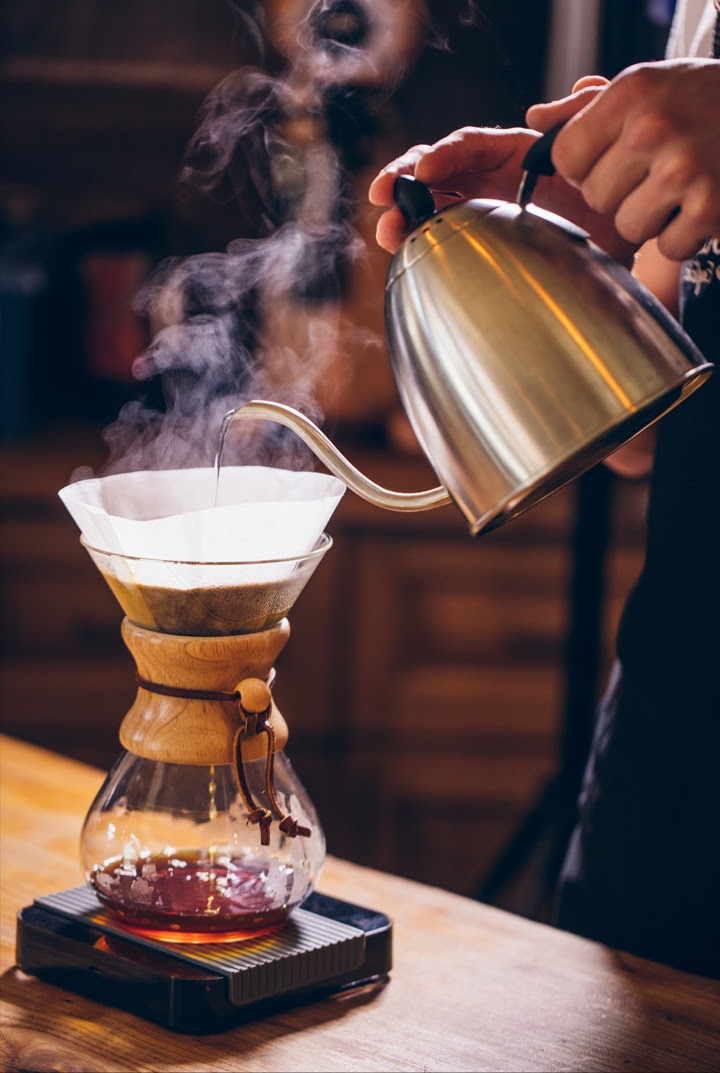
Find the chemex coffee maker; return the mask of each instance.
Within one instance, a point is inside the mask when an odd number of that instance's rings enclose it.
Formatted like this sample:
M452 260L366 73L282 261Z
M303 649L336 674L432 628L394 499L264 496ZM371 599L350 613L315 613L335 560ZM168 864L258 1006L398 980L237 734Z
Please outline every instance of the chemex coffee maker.
M75 482L59 493L81 529L83 544L124 611L121 634L136 663L137 694L119 729L122 752L89 809L79 842L87 885L42 897L19 914L17 957L20 967L185 1032L217 1031L265 1009L384 978L391 967L391 923L384 915L315 892L326 850L322 824L285 751L289 730L273 699L275 663L290 636L288 613L332 543L323 530L346 488L326 474L247 466L219 467L213 468L129 473Z

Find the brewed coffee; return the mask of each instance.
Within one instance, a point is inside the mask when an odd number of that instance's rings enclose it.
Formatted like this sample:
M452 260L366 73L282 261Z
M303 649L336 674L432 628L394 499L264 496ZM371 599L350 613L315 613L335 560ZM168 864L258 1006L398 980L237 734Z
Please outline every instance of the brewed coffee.
M170 634L198 636L226 636L251 633L268 629L287 615L331 544L331 539L324 533L310 553L291 559L217 563L211 562L140 559L99 550L84 544L130 622L143 628Z
M206 850L192 852L185 850L178 860L172 855L154 856L130 863L117 858L97 868L89 878L99 898L114 915L129 926L151 931L166 941L188 942L191 935L207 942L237 938L244 933L256 935L275 930L286 921L292 899L293 867L276 860L262 860L248 855L234 856L228 851L210 853Z
M141 627L179 635L212 636L248 633L267 629L285 617L305 584L305 575L299 575L278 582L243 586L217 586L188 589L175 589L152 585L136 585L122 581L108 574L102 574L130 621Z

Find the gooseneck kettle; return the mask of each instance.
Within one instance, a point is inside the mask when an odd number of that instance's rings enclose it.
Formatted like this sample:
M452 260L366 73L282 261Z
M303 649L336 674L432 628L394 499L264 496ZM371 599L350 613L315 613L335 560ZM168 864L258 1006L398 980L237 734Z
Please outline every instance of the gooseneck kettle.
M395 200L414 227L392 259L385 289L385 325L389 355L401 400L418 440L441 483L424 493L400 493L379 487L358 471L317 427L295 409L274 402L255 400L226 415L226 423L234 418L274 420L296 431L329 469L359 495L382 508L419 511L454 500L474 535L494 528L527 509L595 464L683 400L709 376L712 368L682 329L645 287L570 222L529 203L537 174L553 174L549 157L552 135L535 141L523 163L524 174L515 203L475 198L436 211L431 192L416 180L402 175L395 183Z

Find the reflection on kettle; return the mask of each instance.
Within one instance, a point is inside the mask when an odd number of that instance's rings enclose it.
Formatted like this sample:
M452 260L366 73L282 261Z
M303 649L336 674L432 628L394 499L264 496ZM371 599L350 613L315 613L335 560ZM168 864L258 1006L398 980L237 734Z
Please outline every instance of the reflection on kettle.
M518 515L600 461L675 406L709 377L712 367L666 310L635 278L568 221L530 205L478 199L457 203L436 213L430 192L415 180L402 178L395 193L399 204L416 226L392 259L385 292L385 326L392 369L409 422L442 484L423 493L398 493L377 486L356 469L315 425L293 408L269 401L252 401L226 415L221 441L232 419L271 419L294 430L336 476L362 497L389 510L422 510L454 500L476 536Z

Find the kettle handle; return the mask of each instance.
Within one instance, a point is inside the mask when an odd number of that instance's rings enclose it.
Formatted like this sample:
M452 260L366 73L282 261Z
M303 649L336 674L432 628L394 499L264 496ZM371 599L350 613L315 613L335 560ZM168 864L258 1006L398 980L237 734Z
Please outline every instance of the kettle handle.
M552 162L551 155L555 139L564 124L560 124L533 141L522 161L523 174L516 199L517 203L523 208L531 201L537 179L540 175L551 176L555 174L555 168Z

